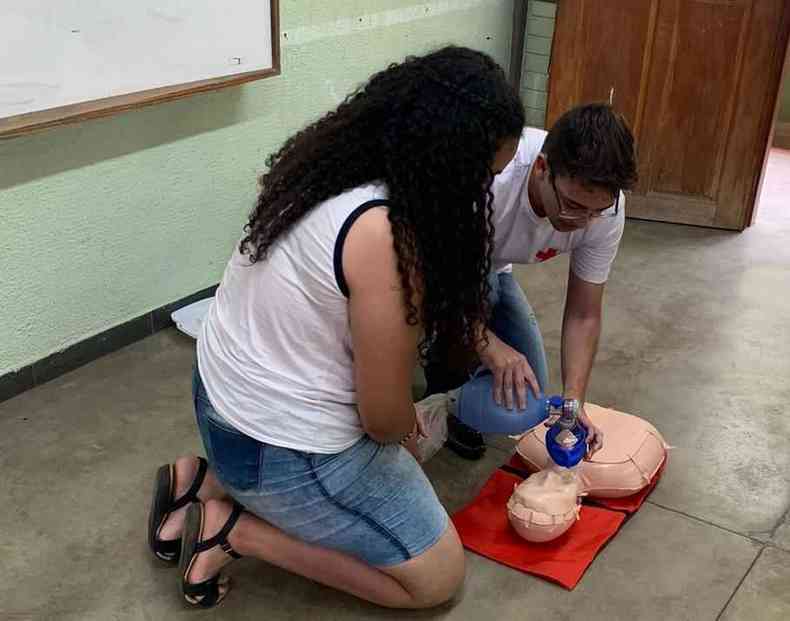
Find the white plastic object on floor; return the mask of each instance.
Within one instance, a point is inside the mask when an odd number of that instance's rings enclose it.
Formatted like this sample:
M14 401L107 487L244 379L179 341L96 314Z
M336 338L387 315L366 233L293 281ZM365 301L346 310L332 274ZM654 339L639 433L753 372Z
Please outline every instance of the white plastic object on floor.
M447 417L449 412L451 397L450 393L437 393L415 404L416 416L425 435L418 437L416 444L417 450L417 458L420 463L425 463L441 449L447 439Z
M200 333L203 322L208 314L209 308L214 299L210 297L181 308L172 313L171 317L177 328L182 332L196 339Z

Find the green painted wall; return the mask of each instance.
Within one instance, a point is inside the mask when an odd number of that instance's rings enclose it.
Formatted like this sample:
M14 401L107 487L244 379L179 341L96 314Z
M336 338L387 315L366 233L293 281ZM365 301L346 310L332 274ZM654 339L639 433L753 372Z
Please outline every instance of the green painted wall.
M0 375L218 281L256 194L256 174L262 170L266 156L292 132L337 104L349 90L389 62L451 42L481 49L493 55L505 68L510 52L513 0L445 0L417 2L413 0L280 0L283 74L279 77L111 117L0 142Z

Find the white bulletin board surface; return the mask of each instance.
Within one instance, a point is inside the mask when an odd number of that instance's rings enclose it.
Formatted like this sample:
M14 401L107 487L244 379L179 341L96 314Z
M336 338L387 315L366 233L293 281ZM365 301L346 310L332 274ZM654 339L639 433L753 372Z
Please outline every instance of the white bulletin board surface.
M277 0L0 0L0 136L91 117L238 83L279 73L278 11Z

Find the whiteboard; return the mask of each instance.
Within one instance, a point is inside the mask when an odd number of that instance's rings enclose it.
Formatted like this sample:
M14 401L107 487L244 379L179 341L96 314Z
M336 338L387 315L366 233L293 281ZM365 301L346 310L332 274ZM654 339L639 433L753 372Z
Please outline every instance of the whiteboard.
M217 79L257 75L262 78L279 72L276 1L268 0L0 0L0 122L14 117L178 85L189 85Z

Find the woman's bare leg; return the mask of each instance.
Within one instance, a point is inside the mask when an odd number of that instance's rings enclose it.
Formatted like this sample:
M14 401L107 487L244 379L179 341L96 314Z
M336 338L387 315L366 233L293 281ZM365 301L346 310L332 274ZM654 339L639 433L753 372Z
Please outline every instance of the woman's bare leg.
M394 608L427 608L443 603L451 598L463 582L465 570L465 560L462 546L452 523L434 546L419 556L396 566L379 569L343 553L303 542L288 535L246 511L228 536L228 541L238 553L260 559L307 578L382 606ZM197 583L210 578L231 560L218 546L199 555L187 577L190 583ZM232 503L224 500L209 500L205 505L204 540L212 536L222 528L232 510Z

